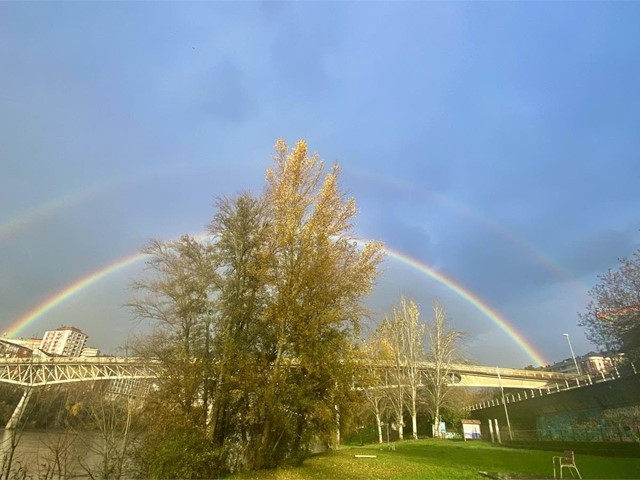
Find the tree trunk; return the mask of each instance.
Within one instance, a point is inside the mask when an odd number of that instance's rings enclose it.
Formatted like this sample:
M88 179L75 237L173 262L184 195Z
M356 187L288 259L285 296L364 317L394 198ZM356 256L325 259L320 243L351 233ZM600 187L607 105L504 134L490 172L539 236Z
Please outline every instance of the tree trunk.
M413 439L417 440L418 439L417 426L417 414L416 401L415 394L412 399L412 409L411 413L412 419L412 433Z
M417 416L414 412L414 414L412 414L412 433L413 439L417 440L418 439L417 428Z
M379 413L376 413L376 420L378 432L379 445L383 443L383 441L382 422Z

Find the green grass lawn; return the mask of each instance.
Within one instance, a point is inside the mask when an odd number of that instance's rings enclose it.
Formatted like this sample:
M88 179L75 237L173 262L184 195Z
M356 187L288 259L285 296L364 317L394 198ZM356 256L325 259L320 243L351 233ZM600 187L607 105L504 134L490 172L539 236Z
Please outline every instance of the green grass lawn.
M388 451L387 446L371 445L360 447L342 447L336 451L311 457L300 467L261 471L253 475L241 475L234 478L258 478L284 480L311 479L452 479L483 478L478 472L484 471L515 474L521 478L553 478L552 456L561 452L513 449L502 447L479 441L468 442L440 440L409 440L396 444L396 451ZM588 455L576 455L576 462L583 479L640 479L640 458L617 458ZM356 454L376 455L376 458L355 458ZM564 468L564 478L571 478L569 471Z

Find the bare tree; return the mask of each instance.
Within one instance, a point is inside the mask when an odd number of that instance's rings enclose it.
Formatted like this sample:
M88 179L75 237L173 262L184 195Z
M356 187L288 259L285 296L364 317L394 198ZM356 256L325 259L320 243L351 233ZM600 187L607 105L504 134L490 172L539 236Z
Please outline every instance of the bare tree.
M383 339L380 337L379 332L374 332L365 342L362 348L363 358L362 363L362 367L359 372L359 377L360 384L367 409L372 413L375 419L378 436L378 443L383 444L383 434L382 430L383 420L383 414L386 406L387 396L384 387L384 376L381 372L381 366L385 360L382 345Z
M72 434L60 434L45 440L44 444L46 451L39 466L37 477L42 480L64 480L74 476L73 466L74 460L78 458L76 454L77 446L75 443L76 435Z
M85 474L92 479L119 479L130 475L129 463L138 430L136 423L139 418L142 399L134 396L134 391L129 394L118 394L114 393L109 382L96 382L91 392L87 392L82 400L69 408L71 414L77 439L84 447L84 452L91 455L78 455L78 462ZM59 442L49 447L53 461L53 472L63 472L59 460L64 458L68 445Z
M402 296L400 305L394 309L394 317L400 320L402 325L403 345L403 354L405 366L405 380L407 384L406 394L407 398L409 411L412 419L412 435L414 439L418 439L417 430L417 416L418 390L420 386L420 371L418 367L418 362L424 359L424 342L425 326L420 323L419 318L420 313L417 304L412 300L408 300Z
M636 361L640 360L640 249L629 258L620 258L620 267L616 270L610 270L605 274L599 276L600 283L593 287L589 292L591 300L585 312L579 315L580 319L579 324L586 328L586 335L589 340L600 347L609 355L613 355L619 352L624 352L627 357Z
M432 414L434 425L434 436L440 436L438 426L441 410L449 391L448 386L450 379L451 369L450 365L458 359L459 343L463 337L463 333L449 328L446 312L442 304L436 301L433 305L433 320L426 324L427 339L428 343L427 360L433 363L433 367L425 372L426 379L427 405Z
M18 464L18 468L14 470L14 461L16 464L16 451L21 440L25 426L29 418L34 412L33 403L28 403L35 389L31 386L27 386L22 389L23 393L3 433L2 441L0 444L0 455L2 459L0 467L0 479L18 478L22 475L26 476L26 470L22 465Z
M32 458L24 452L18 453L20 444L26 427L36 425L49 417L48 416L59 408L58 401L59 397L47 387L25 386L21 388L23 393L5 429L2 433L0 448L0 479L15 479L30 478L34 475ZM53 474L53 469L59 467L57 473L63 474L63 460L59 456L57 467L46 459L49 472L38 471L38 478ZM69 462L64 465L65 469Z
M420 378L419 361L424 358L424 342L425 326L420 323L419 318L420 313L416 302L402 297L400 303L394 307L391 319L386 317L379 330L379 334L383 337L387 350L386 355L388 362L392 365L387 375L388 385L388 397L394 412L395 422L398 427L399 437L403 439L404 429L403 414L405 405L412 418L412 437L417 440L417 412Z
M399 324L395 316L390 319L386 315L379 329L383 339L382 343L385 362L390 365L385 370L385 390L387 394L387 399L390 405L398 435L401 441L404 436L404 423L403 418L405 402L405 368L406 364L404 360L403 349L403 336L401 323Z

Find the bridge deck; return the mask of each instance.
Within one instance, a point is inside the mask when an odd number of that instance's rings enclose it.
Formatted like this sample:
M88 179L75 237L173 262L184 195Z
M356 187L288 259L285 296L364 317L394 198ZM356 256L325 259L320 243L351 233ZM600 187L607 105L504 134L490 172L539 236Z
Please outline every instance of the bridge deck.
M82 381L125 379L157 378L157 362L136 358L98 357L50 357L46 358L0 358L0 382L33 387Z

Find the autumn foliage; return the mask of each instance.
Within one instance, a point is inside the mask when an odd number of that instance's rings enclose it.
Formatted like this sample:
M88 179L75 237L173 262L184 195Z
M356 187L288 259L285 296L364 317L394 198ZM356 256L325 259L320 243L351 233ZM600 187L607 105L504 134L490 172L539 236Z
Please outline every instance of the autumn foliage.
M267 170L265 190L257 197L250 194L220 198L208 229L209 241L197 241L188 235L174 242L153 242L146 251L151 255L147 275L135 283L136 297L131 306L137 317L154 325L153 334L140 342L139 351L162 361L166 372L146 408L146 441L139 454L142 473L152 477L209 478L229 471L250 470L298 462L307 456L314 443L330 443L336 430L340 410L353 401L353 350L360 320L364 313L362 302L372 289L382 255L382 245L371 242L362 248L352 241L352 224L357 212L354 198L347 198L339 188L339 167L326 168L317 155L309 153L305 141L299 141L292 149L279 139L275 146L274 165Z

